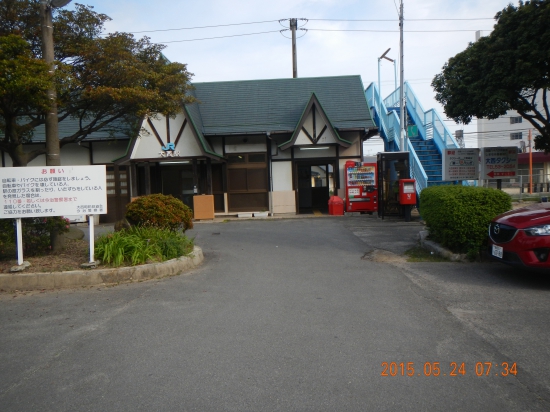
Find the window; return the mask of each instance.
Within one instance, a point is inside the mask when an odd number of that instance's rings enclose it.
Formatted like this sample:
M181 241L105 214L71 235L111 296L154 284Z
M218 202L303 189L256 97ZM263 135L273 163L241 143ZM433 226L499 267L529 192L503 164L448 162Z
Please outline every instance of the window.
M522 132L516 132L514 133L510 133L510 140L522 140Z
M511 117L510 118L510 124L513 124L522 123L522 117L520 116L513 116Z

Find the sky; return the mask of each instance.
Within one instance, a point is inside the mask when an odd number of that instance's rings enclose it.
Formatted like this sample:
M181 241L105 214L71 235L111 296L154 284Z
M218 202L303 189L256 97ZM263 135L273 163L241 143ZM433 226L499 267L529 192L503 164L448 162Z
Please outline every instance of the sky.
M292 50L289 29L289 18L298 18L297 60L298 77L360 75L365 88L378 79L378 58L389 48L388 57L396 60L399 75L399 0L199 0L148 0L98 0L91 2L79 0L79 3L92 5L97 12L106 14L113 19L106 25L106 32L122 31L134 33L136 37L149 36L153 42L166 44L164 53L169 60L186 64L189 71L193 73L192 82L205 82L283 78L292 77ZM434 98L435 94L430 84L434 76L440 72L446 61L466 48L469 42L475 41L475 32L480 29L487 36L493 28L495 14L509 4L511 0L404 0L404 79L409 82L425 111L434 108L446 119L442 108ZM395 73L393 63L382 59L380 66L381 94L385 96L394 90ZM457 125L452 121L444 121L452 133L457 129L464 129L466 147L477 147L475 122L467 126ZM379 144L373 141L366 146L366 153L379 151ZM72 2L67 8L75 7Z

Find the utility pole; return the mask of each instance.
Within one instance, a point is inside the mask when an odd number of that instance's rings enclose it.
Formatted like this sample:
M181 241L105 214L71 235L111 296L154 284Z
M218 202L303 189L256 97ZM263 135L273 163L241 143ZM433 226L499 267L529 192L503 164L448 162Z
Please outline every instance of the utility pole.
M298 77L297 72L297 60L296 41L297 19L295 18L291 18L290 21L290 27L292 34L292 50L293 72L293 78L297 78Z
M532 158L532 133L530 128L528 132L529 150L529 194L533 194L533 179Z
M55 83L53 83L47 93L50 104L47 112L45 121L46 143L46 166L60 166L60 147L58 133L57 97L56 92ZM53 35L52 8L50 1L45 0L41 0L40 5L40 12L42 39L42 50L43 58L49 66L49 72L53 79L55 73Z
M404 19L403 12L403 0L400 0L400 13L399 17L400 35L400 126L400 146L401 151L406 151L407 149L405 146L405 132L406 126L405 121L406 115L405 117L404 76L404 53L403 30Z

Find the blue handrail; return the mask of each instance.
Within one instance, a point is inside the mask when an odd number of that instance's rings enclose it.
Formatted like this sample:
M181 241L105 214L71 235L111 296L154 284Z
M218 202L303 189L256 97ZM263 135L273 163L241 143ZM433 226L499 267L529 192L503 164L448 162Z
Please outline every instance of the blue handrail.
M412 145L409 145L410 159L411 177L416 180L416 189L418 194L420 194L422 190L428 186L428 177Z
M409 113L417 126L420 133L425 139L428 139L427 129L431 127L433 132L433 139L441 155L446 148L458 148L459 146L451 132L447 128L440 116L433 108L425 112L409 83L405 82L404 88L406 99L406 105ZM387 97L384 101L386 107L399 107L400 88L398 88Z
M364 93L366 93L368 105L373 108L379 121L379 127L381 130L381 135L385 136L386 142L393 141L397 149L400 150L400 138L399 134L400 130L400 120L395 110L388 111L386 103L395 92L383 101L378 100L378 90L375 84L371 83ZM417 182L416 187L418 195L428 184L428 177L412 145L409 145L409 149L410 171L411 175ZM397 102L399 101L399 97L397 97Z
M394 141L395 146L400 149L399 128L399 118L395 112L393 111L388 112L387 108L382 100L379 100L379 95L377 87L374 83L371 83L365 91L369 107L373 108L375 112L380 124L378 125L381 130L381 134L385 139L387 143Z

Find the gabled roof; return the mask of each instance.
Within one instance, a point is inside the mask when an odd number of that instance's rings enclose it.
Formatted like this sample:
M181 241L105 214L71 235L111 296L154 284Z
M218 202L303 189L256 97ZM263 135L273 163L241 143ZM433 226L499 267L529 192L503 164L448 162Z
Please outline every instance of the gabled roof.
M124 119L119 119L114 121L109 125L101 129L86 136L85 141L94 141L120 139L121 140L133 138L135 133ZM80 127L80 119L73 117L69 117L58 123L58 135L60 139L74 134ZM45 125L43 124L36 127L33 131L32 143L41 143L45 142ZM84 126L88 125L89 120L84 120L83 122ZM0 132L0 137L3 138L4 134ZM136 118L136 124L140 120ZM29 120L23 119L24 122Z
M333 127L340 130L349 129L376 129L366 100L360 76L339 76L337 77L298 78L200 83L194 83L193 95L199 102L187 106L196 128L204 135L251 133L286 132L294 132L311 97L313 92L330 119Z
M347 147L351 146L351 142L341 138L337 131L333 127L331 122L326 113L324 109L320 103L315 93L312 94L309 101L304 110L300 119L291 137L288 141L283 143L278 146L284 150L294 145L299 134L303 127L308 114L313 110L317 110L320 114L327 126L342 146ZM316 141L320 136L308 136L309 138ZM307 132L304 128L304 131L307 135ZM325 131L323 130L321 134Z

